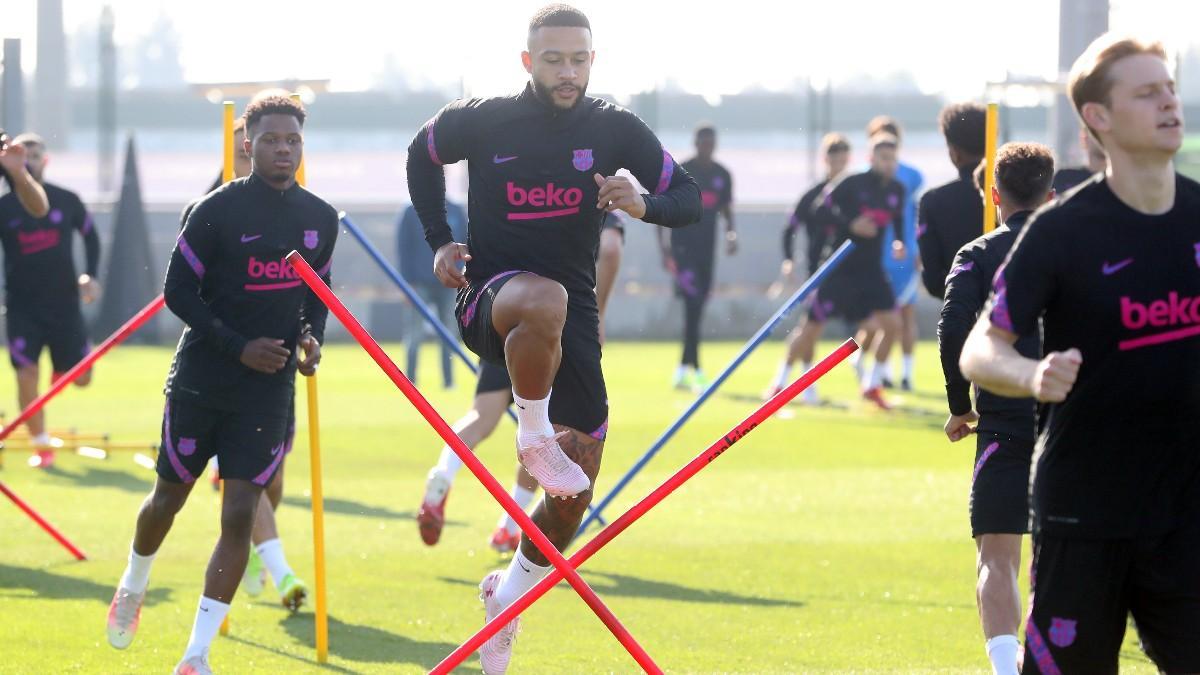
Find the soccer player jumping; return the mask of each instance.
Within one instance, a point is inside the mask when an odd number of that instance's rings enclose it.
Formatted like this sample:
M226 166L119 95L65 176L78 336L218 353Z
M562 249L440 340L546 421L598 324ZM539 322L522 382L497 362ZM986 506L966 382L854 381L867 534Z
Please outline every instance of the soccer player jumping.
M628 110L585 95L594 55L590 25L584 13L565 5L552 5L539 10L530 21L522 63L532 79L522 92L512 96L454 101L442 110L416 135L408 154L408 186L435 257L435 270L444 285L459 288L456 313L465 344L483 359L507 365L518 415L518 459L546 491L548 497L533 511L533 520L560 551L569 543L590 500L607 430L607 398L602 370L595 283L595 256L605 212L619 210L648 223L679 227L698 221L702 209L699 190L644 123ZM480 585L489 620L550 572L550 564L525 536L507 571L488 574ZM453 242L445 217L445 179L442 165L467 159L471 195L467 243ZM519 619L515 619L482 647L479 653L486 673L506 670ZM653 193L642 195L631 180L614 174L624 167Z

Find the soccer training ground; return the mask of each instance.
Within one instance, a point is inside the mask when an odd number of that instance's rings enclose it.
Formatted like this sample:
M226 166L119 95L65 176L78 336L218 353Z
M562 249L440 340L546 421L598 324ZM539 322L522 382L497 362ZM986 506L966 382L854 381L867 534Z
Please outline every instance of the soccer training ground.
M835 404L815 409L795 405L759 427L583 566L583 577L667 672L988 673L974 600L974 545L968 533L967 496L974 451L973 440L951 446L941 432L945 407L935 347L920 345L916 393L894 395L899 410L886 414L860 404L848 363L834 369L819 387ZM210 657L214 670L227 673L416 672L430 669L483 624L476 586L486 573L505 564L486 544L499 513L496 503L464 468L451 491L443 539L432 549L420 543L413 516L442 442L359 348L343 344L325 349L320 384L330 619L330 659L324 667L315 662L312 605L293 617L269 595L235 598L229 636L215 640ZM104 461L66 455L45 473L26 467L24 453L7 451L0 478L84 550L90 560L78 563L6 500L0 510L0 673L164 673L175 665L187 641L209 554L217 537L219 500L206 482L198 484L156 559L137 639L125 652L109 648L103 632L108 603L125 564L137 509L155 476L121 452ZM156 442L162 417L162 385L172 352L167 348L119 347L101 361L90 389L70 389L48 407L51 428L111 433L115 442ZM694 398L668 389L677 345L617 342L605 349L612 422L597 491L601 496ZM573 591L563 583L525 613L510 671L518 673L636 672L637 666ZM757 351L613 504L612 519L754 410L784 348L773 341ZM297 440L286 468L285 497L277 516L290 563L313 586L307 423L301 386ZM475 383L460 365L456 390L442 391L434 347L424 350L418 386L451 423L468 407ZM504 486L511 485L514 463L513 424L506 419L477 453ZM1122 656L1122 673L1153 673L1130 629ZM738 343L705 344L702 364L713 375L735 355ZM0 379L0 400L12 418L16 385L9 374ZM474 656L459 671L479 672Z

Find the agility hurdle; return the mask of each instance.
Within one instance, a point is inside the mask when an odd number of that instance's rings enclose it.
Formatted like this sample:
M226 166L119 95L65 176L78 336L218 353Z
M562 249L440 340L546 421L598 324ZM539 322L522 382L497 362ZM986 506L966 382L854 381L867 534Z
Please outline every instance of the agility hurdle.
M55 381L48 390L36 399L11 422L0 429L0 449L6 438L91 367L112 348L123 341L156 314L165 304L164 297L160 294L77 364ZM86 559L84 554L8 488L0 483L0 491L79 560Z
M116 345L121 343L157 313L165 304L164 297L160 294L131 318L107 339L98 346L81 361L52 383L50 388L26 407L12 422L0 429L0 441L4 440L17 428L45 406L52 399L90 368L103 356Z
M661 485L603 530L567 561L576 569L603 547L687 481L720 456L760 424L768 419L797 395L819 379L859 348L853 339L848 339L832 353L771 399L669 478ZM430 671L435 675L449 673L477 650L500 629L562 580L562 574L557 568L489 622L478 632Z
M321 299L426 420L522 529L524 533L538 549L564 576L569 583L646 672L657 673L663 672L563 556L454 432L440 415L392 361L366 330L341 302L297 251L293 251L287 258L302 279Z
M747 342L736 356L684 411L617 482L609 493L596 505L589 505L589 512L576 532L576 536L582 535L591 523L598 520L603 524L602 512L694 414L768 336L793 308L804 300L855 248L855 244L847 239L811 276Z

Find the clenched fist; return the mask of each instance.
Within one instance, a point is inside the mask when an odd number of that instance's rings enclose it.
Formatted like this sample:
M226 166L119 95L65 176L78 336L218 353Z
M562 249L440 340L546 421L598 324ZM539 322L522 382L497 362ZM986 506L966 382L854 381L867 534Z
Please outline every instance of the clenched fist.
M241 364L253 370L267 374L274 374L285 367L290 357L290 351L283 346L284 340L261 337L250 341L245 346L240 357Z
M1080 350L1072 348L1064 352L1053 352L1047 355L1038 363L1031 382L1031 388L1034 398L1040 402L1056 403L1065 400L1077 379L1082 360Z

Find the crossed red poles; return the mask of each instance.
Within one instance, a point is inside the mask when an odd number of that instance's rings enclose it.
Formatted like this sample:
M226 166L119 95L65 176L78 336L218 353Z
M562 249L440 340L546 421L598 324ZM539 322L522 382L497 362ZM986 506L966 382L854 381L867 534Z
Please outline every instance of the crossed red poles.
M294 251L286 258L303 280L317 295L441 437L553 565L555 569L436 666L432 672L436 674L449 673L507 623L518 615L564 578L647 673L662 673L660 668L579 575L577 568L630 525L818 379L859 348L853 340L847 340L832 353L752 414L597 535L568 560L559 552L410 381L406 377L298 252Z

